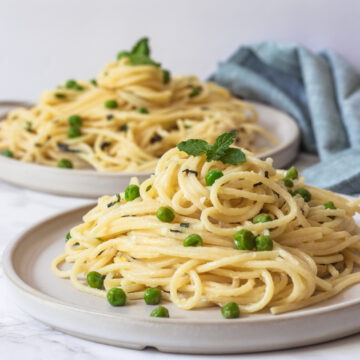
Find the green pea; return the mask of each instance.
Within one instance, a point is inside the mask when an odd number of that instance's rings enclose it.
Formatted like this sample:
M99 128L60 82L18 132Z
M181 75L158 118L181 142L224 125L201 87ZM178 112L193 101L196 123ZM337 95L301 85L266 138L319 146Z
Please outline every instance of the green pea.
M13 152L10 150L6 150L8 149L4 150L1 152L1 155L9 158L13 158L14 156Z
M65 87L69 89L71 89L77 85L77 82L75 80L71 79L69 80L65 83Z
M328 202L322 205L326 208L324 209L336 209L336 208L333 202L331 201Z
M309 202L311 199L311 194L307 189L303 188L298 188L291 194L294 196L298 194L303 197L303 198L305 202Z
M114 109L118 107L118 104L116 100L106 100L104 104L105 108L112 109Z
M326 208L324 209L336 209L336 208L333 202L331 201L328 202L322 205ZM331 219L335 219L335 216L327 216Z
M207 186L209 186L213 185L216 180L220 178L224 175L222 171L218 169L211 169L205 176L205 181Z
M157 210L156 215L159 220L163 222L171 222L175 218L175 214L174 210L170 207L166 206L162 206L164 207L161 207Z
M168 309L162 306L159 306L153 310L150 315L152 317L158 317L169 318L169 313Z
M126 303L127 298L126 294L123 289L115 287L108 290L108 291L106 296L109 303L113 306L124 306Z
M139 186L135 185L130 185L126 188L125 193L125 200L128 201L132 201L140 196Z
M156 305L160 303L162 295L162 293L159 289L155 288L147 288L144 293L144 301L149 305Z
M137 109L137 112L143 114L147 114L149 113L148 109L144 107L141 107Z
M229 319L231 319L238 318L240 315L239 305L234 302L230 302L228 303L222 307L221 312L224 318Z
M70 127L67 132L67 134L69 138L73 138L80 137L82 134L81 129L77 126L70 126Z
M294 166L293 166L287 171L286 176L286 178L294 180L294 179L298 178L298 172L296 167Z
M164 84L168 84L170 82L171 78L171 73L167 70L166 70L161 71L163 72L163 82Z
M273 249L273 242L270 236L262 235L260 235L256 237L256 247L257 251L269 251Z
M253 223L255 224L259 223L263 223L268 222L273 220L273 218L268 214L265 213L261 213L259 214L253 218Z
M202 89L201 87L194 87L188 96L191 97L189 98L195 97L199 95L201 93Z
M292 180L286 177L282 179L282 180L287 188L292 188L293 186L294 185Z
M77 115L71 115L68 119L69 124L72 126L76 127L80 127L82 125L83 121L81 116Z
M94 271L87 273L87 282L90 287L93 288L101 289L103 286L103 276L99 273L95 271Z
M65 168L69 169L73 168L73 165L71 161L67 159L63 158L64 159L60 159L57 163L57 167L60 168Z
M256 244L255 237L251 231L244 229L242 229L234 234L234 242L237 249L242 250L252 250L256 248Z
M65 242L69 241L70 240L72 236L71 236L70 232L68 232L65 238Z
M75 80L71 79L72 80L68 80L65 84L65 86L68 90L69 89L80 91L83 90L83 86L79 85Z
M190 234L184 239L183 244L184 247L191 247L202 246L203 242L201 236L197 234Z
M24 123L24 127L26 131L31 132L33 131L33 125L31 121L25 121Z
M68 88L72 88L76 86L77 85L77 81L73 79L68 80L65 84L65 87Z

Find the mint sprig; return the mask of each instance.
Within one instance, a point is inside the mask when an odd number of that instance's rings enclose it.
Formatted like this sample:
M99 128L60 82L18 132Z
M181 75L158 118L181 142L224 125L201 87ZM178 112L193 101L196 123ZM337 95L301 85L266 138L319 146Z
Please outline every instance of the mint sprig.
M229 133L225 133L219 136L215 141L214 145L209 145L205 140L197 139L189 139L189 140L180 142L177 146L179 150L183 151L192 156L197 156L206 155L206 162L215 161L220 161L226 164L236 165L242 163L246 161L246 157L242 150L237 148L230 148L230 145L234 142L236 135L233 131Z
M134 45L131 51L122 51L117 54L117 59L119 60L124 57L129 57L131 66L132 65L150 65L155 66L160 68L161 64L156 62L150 58L150 52L149 43L148 45L149 39L147 38L142 38Z

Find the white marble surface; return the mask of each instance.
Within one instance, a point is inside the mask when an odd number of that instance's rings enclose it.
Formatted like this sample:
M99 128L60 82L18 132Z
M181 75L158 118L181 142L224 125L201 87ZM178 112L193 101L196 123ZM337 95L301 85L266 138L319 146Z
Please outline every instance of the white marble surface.
M164 354L152 349L141 351L128 350L90 342L61 333L38 322L20 310L6 294L6 285L1 266L0 269L0 360L22 359L31 360L57 360L128 359L146 359L216 359L221 358L226 360L239 359L264 359L268 360L289 359L295 360L318 359L334 360L339 359L358 359L360 351L360 334L324 344L297 349L267 353L223 356L197 356ZM19 234L36 222L61 211L94 201L90 200L61 197L38 193L16 187L0 182L0 255L8 243L15 239ZM314 158L302 157L298 168L302 168L314 162Z

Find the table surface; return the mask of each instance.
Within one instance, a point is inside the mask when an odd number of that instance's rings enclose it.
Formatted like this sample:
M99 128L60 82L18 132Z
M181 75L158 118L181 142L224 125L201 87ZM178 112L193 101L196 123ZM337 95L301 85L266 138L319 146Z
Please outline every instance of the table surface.
M119 348L87 341L64 334L49 327L33 319L14 305L12 301L6 294L6 286L2 268L0 266L0 339L1 359L8 360L27 358L25 360L59 360L66 359L79 360L104 359L199 359L218 359L220 356L198 356L167 354L161 353L153 349L139 351ZM93 200L54 196L15 187L0 181L0 227L1 231L0 242L0 255L8 243L12 241L26 229L35 223L45 218L76 206L84 205L93 202ZM225 359L264 359L268 360L277 359L302 359L350 359L357 358L360 351L360 334L318 345L289 350L255 354L233 355L221 356ZM300 170L316 162L315 158L301 154L296 164Z

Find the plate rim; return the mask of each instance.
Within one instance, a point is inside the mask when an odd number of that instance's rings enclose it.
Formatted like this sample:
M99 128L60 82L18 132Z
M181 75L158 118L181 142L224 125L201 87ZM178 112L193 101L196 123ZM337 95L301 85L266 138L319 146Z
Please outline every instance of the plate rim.
M256 155L258 158L263 159L274 156L274 155L283 151L298 142L300 142L300 130L298 125L292 115L280 109L264 103L247 100L243 100L246 102L264 109L277 112L286 117L288 122L293 130L290 134L293 136L288 137L284 143L260 154ZM150 176L154 171L135 172L129 171L114 172L98 171L95 169L71 169L71 175L77 176L102 177L109 178ZM8 158L0 155L0 162L11 164L17 163L24 167L24 171L30 168L39 171L48 171L60 175L68 174L69 169L66 169L43 165L31 162L25 162L20 160ZM1 122L8 113L6 113L0 117Z
M42 220L35 223L26 229L7 245L2 255L2 262L4 274L7 281L11 282L17 289L38 301L43 302L51 306L55 306L65 310L76 311L92 316L98 316L108 318L114 318L114 315L103 313L99 311L79 308L77 305L72 305L47 295L27 284L17 273L13 265L13 258L15 250L21 243L31 232L36 231L47 223L59 220L62 217L68 216L73 213L89 211L97 203L92 203L69 209L47 217ZM276 315L267 312L267 318L258 318L249 316L244 318L232 319L231 324L244 323L265 323L272 322L277 323L285 321L306 318L313 315L321 315L336 311L338 311L358 305L360 305L360 296L358 299L348 300L339 303L328 305L323 308L309 309L305 308L290 312ZM120 320L151 323L162 323L163 321L184 325L229 325L229 320L220 318L208 320L200 319L195 319L169 318L165 319L157 318L140 318L129 315L117 314L116 318ZM355 198L347 195L346 198L350 200ZM344 197L344 193L339 195ZM50 271L50 265L48 270Z

